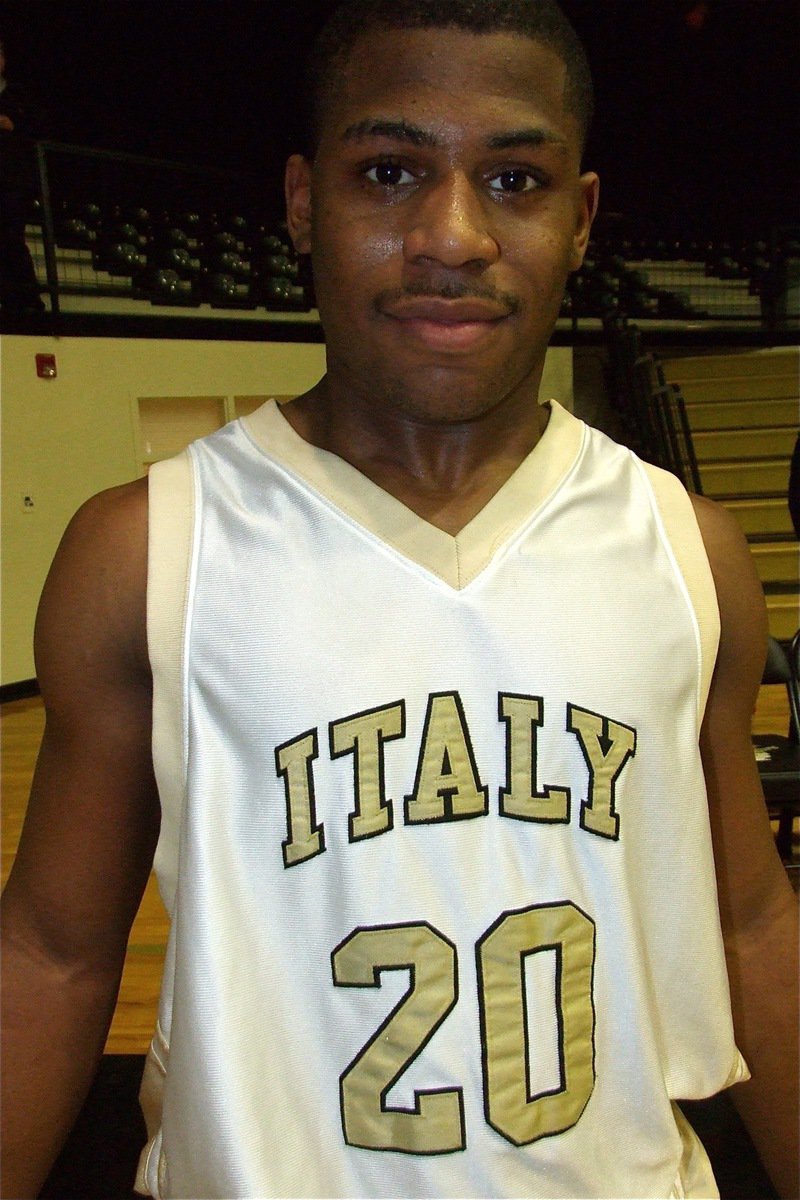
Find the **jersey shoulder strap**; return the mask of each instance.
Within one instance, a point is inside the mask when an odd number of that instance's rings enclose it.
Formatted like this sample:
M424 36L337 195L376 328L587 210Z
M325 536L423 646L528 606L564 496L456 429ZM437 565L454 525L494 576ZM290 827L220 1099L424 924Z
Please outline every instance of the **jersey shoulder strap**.
M156 862L164 903L171 914L177 878L178 839L185 792L187 743L185 693L185 630L189 601L195 516L194 472L190 453L186 450L176 457L153 464L148 477L148 543L147 618L148 650L153 678L153 707L152 736L153 758L162 804L162 829L156 854Z
M718 650L720 631L720 619L715 584L690 495L678 478L669 472L642 461L642 466L653 494L666 546L671 554L679 577L682 581L696 621L700 667L698 691L698 720L702 723Z

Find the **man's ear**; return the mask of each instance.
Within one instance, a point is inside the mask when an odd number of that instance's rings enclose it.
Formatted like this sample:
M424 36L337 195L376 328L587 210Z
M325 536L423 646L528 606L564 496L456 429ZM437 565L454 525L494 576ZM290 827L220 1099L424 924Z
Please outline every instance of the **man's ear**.
M594 172L588 172L580 176L578 183L579 191L579 204L573 244L573 252L570 270L575 271L579 270L583 262L589 240L592 224L597 212L599 201L599 178Z
M297 254L309 254L311 249L311 164L303 155L295 154L288 158L285 174L285 194L288 230Z

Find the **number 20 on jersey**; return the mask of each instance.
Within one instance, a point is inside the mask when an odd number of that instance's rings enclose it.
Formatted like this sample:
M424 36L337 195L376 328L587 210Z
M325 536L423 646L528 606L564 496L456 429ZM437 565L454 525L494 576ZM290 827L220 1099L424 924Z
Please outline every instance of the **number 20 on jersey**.
M578 1122L594 1088L594 991L595 923L572 902L559 902L502 913L475 945L482 1041L481 1047L485 1116L489 1124L511 1143L520 1146L563 1132ZM404 996L340 1076L340 1097L344 1138L348 1144L368 1149L423 1154L448 1153L466 1148L466 1134L462 1088L416 1090L414 1109L388 1107L387 1094L457 1005L457 950L451 941L429 924L425 922L357 928L332 952L333 983L345 987L378 987L383 970L409 970L410 984ZM560 1087L530 1095L527 1024L537 1016L528 1011L524 966L528 956L549 951L555 954L554 1004L558 1037Z

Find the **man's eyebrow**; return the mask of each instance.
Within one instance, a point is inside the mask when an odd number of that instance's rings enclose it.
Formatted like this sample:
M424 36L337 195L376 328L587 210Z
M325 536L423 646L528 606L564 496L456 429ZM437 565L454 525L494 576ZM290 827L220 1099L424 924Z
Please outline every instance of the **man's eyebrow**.
M395 120L366 118L346 128L342 136L343 141L360 141L365 139L382 137L397 141L406 142L416 146L436 147L439 143L434 134L404 120Z
M545 127L529 127L500 133L493 135L486 141L489 149L500 150L524 147L533 148L546 144L551 144L563 146L568 146L567 139L554 131Z
M360 141L372 138L383 138L419 146L435 148L441 144L439 138L432 132L402 119L366 118L347 127L342 135L344 141ZM568 143L565 137L546 127L535 126L499 132L486 139L486 146L492 150L503 150L517 148L535 148L546 144L566 147Z

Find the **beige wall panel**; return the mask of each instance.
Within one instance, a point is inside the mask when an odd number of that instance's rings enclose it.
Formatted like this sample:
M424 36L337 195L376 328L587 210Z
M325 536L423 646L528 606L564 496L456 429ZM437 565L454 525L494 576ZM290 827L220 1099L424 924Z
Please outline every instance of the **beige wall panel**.
M324 348L321 344L73 338L4 335L0 341L0 388L2 404L2 684L33 678L32 634L35 611L48 567L67 522L83 501L100 490L131 480L140 473L132 414L138 397L280 394L298 394L314 384L324 372ZM57 378L47 381L36 377L35 354L56 354ZM23 495L33 498L33 509L24 510Z

